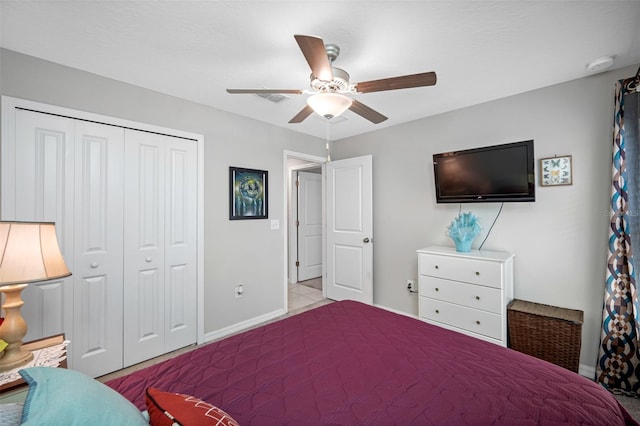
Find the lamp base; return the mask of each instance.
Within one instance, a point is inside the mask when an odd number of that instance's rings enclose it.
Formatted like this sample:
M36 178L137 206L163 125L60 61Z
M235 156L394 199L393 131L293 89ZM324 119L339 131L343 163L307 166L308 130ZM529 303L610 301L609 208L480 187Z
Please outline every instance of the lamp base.
M22 340L26 334L27 330L27 325L20 313L20 308L24 303L21 297L21 292L28 284L14 284L0 287L0 292L5 294L5 301L1 308L5 310L5 318L0 328L0 339L4 340L8 345L0 354L0 371L7 371L28 363L33 359L33 354L29 351L21 350Z
M33 354L29 351L20 350L14 351L10 354L5 354L0 360L0 372L5 372L19 367L28 364L33 358Z

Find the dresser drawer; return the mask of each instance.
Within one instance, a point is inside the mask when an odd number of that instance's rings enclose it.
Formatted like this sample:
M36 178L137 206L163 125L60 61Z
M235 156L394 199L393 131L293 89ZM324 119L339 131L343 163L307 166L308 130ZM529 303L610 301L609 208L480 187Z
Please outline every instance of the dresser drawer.
M419 297L420 311L421 318L445 324L478 334L501 340L502 338L502 316L488 312L477 310L454 304L425 297Z
M503 306L501 292L499 289L438 278L425 276L424 275L419 277L419 295L442 301L444 301L498 314L502 314Z
M489 262L482 260L435 255L421 253L419 256L419 268L420 274L440 278L459 281L487 286L497 288L501 288L502 284L502 267L500 262Z

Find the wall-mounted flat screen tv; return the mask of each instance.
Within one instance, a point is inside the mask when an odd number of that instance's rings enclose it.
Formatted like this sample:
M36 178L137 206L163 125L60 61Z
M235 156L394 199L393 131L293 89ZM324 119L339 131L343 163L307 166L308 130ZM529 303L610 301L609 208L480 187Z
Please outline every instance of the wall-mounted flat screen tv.
M436 197L438 203L500 202L535 202L534 144L532 140L436 154L433 155Z

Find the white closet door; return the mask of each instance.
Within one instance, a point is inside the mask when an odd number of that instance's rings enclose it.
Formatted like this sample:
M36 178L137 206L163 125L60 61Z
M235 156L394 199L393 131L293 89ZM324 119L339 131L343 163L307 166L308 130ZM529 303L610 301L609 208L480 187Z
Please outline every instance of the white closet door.
M165 277L166 287L165 296L166 330L165 353L197 342L197 313L196 309L197 291L197 210L197 147L196 142L177 138L166 138L167 163L165 207Z
M165 172L165 136L127 129L125 133L125 194L124 207L126 214L124 225L125 234L124 289L124 366L126 367L164 353L165 335L165 307L164 216L166 179Z
M124 128L81 121L77 121L75 135L75 225L74 246L75 250L73 275L75 324L71 348L73 368L96 377L122 368L123 283L122 279L123 257L123 172Z
M196 308L197 282L196 278L197 226L197 147L194 141L127 129L125 139L125 246L124 277L125 286L124 317L124 363L125 367L196 342L197 335L196 320Z
M74 271L73 256L73 199L70 195L73 190L73 161L74 121L66 118L18 109L15 114L14 136L2 141L2 203L2 220L39 221L55 222L58 240L63 255L70 270ZM24 303L21 312L28 325L28 331L24 340L28 341L64 332L69 336L73 323L73 294L72 277L31 284L22 292Z

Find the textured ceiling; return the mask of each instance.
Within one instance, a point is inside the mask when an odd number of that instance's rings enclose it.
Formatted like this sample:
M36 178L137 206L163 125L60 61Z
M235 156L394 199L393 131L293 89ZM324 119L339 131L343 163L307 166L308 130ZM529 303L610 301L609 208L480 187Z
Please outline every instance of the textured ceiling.
M590 75L586 63L606 54L615 57L613 69L640 63L640 1L207 1L0 1L0 45L5 48L186 99L318 137L335 140ZM437 71L437 86L354 95L360 101L390 118L377 126L350 112L330 123L314 114L299 125L287 123L303 107L307 95L293 95L277 104L253 95L229 95L225 88L271 88L308 89L310 70L292 35L296 34L315 35L340 46L341 52L334 65L351 73L351 83L428 71Z

